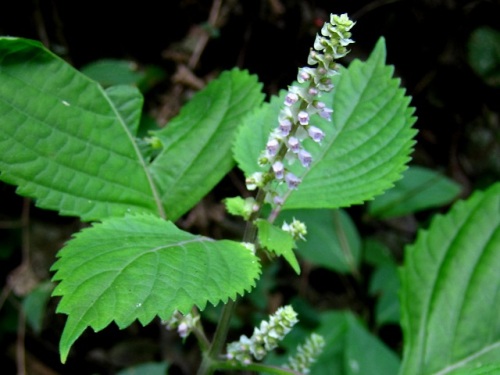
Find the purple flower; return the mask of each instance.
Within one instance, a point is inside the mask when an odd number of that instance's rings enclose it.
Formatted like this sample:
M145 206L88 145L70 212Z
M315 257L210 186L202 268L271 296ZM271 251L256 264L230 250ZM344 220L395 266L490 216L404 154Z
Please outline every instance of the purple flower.
M285 137L288 136L292 128L292 124L290 120L286 118L279 121L279 130L281 133L281 135Z
M279 206L283 205L284 201L283 198L277 195L273 198L273 202L277 205Z
M323 139L325 135L323 131L320 129L314 126L310 126L308 130L308 133L312 140L318 143Z
M302 125L308 125L309 121L309 114L305 111L300 111L297 116L298 118L299 123Z
M275 175L276 179L280 180L283 179L284 175L284 166L282 162L280 161L276 161L272 166L273 171Z
M312 157L310 153L305 150L300 150L298 154L298 157L301 163L305 168L309 168L312 162Z
M284 104L289 107L294 104L298 101L298 95L294 93L288 93L285 98L285 100Z
M267 142L266 148L268 152L269 156L273 157L277 154L279 147L279 143L276 139L272 139Z
M308 90L309 95L314 96L318 95L319 91L316 88L312 87Z
M290 189L292 190L297 188L301 181L301 180L292 173L290 172L288 172L285 177L286 182L289 188Z
M288 146L290 150L294 153L298 153L300 150L300 142L297 138L292 136L288 140Z

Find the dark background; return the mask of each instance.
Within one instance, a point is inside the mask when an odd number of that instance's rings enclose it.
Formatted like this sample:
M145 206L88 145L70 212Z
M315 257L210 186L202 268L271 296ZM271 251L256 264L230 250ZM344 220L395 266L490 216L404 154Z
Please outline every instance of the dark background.
M392 65L416 108L418 136L413 162L441 172L460 183L465 197L474 189L485 187L500 177L500 103L499 86L487 82L473 71L468 59L468 40L477 28L487 26L500 29L500 1L419 0L354 1L246 0L241 1L223 1L219 13L218 36L211 38L191 71L198 82L206 82L224 70L238 66L258 75L266 93L271 96L295 79L297 68L304 65L315 34L330 13L348 13L358 24L352 29L356 43L347 59L366 59L380 35L386 38L388 63ZM166 75L146 92L146 109L163 126L194 90L185 80L175 81L175 72L190 54L181 43L193 30L206 22L213 2L200 0L123 2L40 0L36 1L5 1L0 4L0 34L38 39L77 68L102 58L132 59L140 67L155 65ZM87 374L94 373L111 374L122 367L141 360L162 359L157 342L164 346L172 339L154 324L142 329L136 325L122 332L112 327L98 334L87 333L78 341L66 367L58 363L57 345L64 319L54 313L55 301L49 304L42 335L35 335L27 328L25 341L26 357L30 374ZM55 252L73 232L82 226L77 220L37 209L16 195L13 187L0 183L0 247L8 248L0 262L1 280L4 290L0 315L0 354L0 362L7 374L16 372L15 361L16 338L18 333L18 300L7 286L7 278L22 261L22 228L30 227L31 240L42 253L35 268L37 280L50 278L49 269ZM189 373L189 365L182 362L197 361L196 357L181 358L179 347L168 360L176 363L172 373ZM396 351L400 350L400 333L397 326L379 334ZM233 189L234 179L241 178L236 171L230 179L225 179L212 194ZM315 279L334 275L314 274L311 278L311 288L315 288ZM125 349L114 345L120 341L129 342ZM341 288L327 293L342 293ZM355 218L358 213L355 207L352 213ZM208 223L200 223L206 229Z

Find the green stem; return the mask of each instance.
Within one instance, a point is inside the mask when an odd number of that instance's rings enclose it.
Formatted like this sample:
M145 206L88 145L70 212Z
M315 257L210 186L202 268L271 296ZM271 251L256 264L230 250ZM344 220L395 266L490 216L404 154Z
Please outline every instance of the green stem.
M216 361L226 341L227 334L229 329L230 321L235 308L236 302L231 300L229 300L224 306L218 323L210 349L204 353L203 359L199 369L196 375L210 375L213 373ZM252 214L246 226L243 238L243 242L251 243L255 243L256 239L256 229L253 222L260 214L260 209ZM265 193L261 188L256 195L256 202L260 208L265 200Z

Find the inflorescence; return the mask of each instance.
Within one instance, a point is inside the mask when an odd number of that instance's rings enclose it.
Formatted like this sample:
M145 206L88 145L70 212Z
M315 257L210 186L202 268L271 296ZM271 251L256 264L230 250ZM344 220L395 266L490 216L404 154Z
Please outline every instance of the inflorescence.
M271 132L265 148L258 161L260 166L269 168L267 172L256 172L247 178L246 183L249 190L260 188L266 193L265 200L275 206L281 206L284 202L284 196L277 191L277 186L286 183L287 190L294 190L300 185L301 179L290 171L289 167L294 161L298 160L304 169L309 169L314 161L311 153L304 148L303 141L308 138L320 144L325 135L324 131L311 123L311 118L315 113L330 122L333 111L325 103L319 100L322 92L330 92L333 88L332 77L338 73L338 68L335 60L344 56L349 52L347 46L352 43L350 30L354 24L345 13L341 15L331 15L330 22L325 23L320 33L316 37L313 48L308 57L308 64L317 67L303 67L299 69L297 78L298 84L290 86L278 118L278 127Z

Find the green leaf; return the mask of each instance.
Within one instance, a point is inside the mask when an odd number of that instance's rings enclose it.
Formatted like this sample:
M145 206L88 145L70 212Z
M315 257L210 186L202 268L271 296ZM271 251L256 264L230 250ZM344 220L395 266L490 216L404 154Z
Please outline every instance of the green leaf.
M122 215L128 212L149 212L161 215L161 207L145 164L131 132L137 125L141 101L134 92L129 101L116 91L108 92L43 47L40 43L24 39L10 38L0 38L0 118L2 125L0 136L0 179L19 186L17 193L37 199L36 204L43 208L58 210L62 215L78 215L84 220L93 220Z
M42 325L47 309L47 304L50 298L54 285L49 282L45 282L40 284L25 297L22 303L23 307L23 311L26 317L27 322L29 323L35 333L39 334L42 329Z
M153 362L143 363L142 364L127 368L117 373L117 375L167 375L168 364L164 362L159 363Z
M59 252L59 258L52 268L57 271L53 279L61 281L52 295L62 296L57 311L68 315L60 344L61 359L65 361L70 347L88 326L99 332L113 321L122 329L137 319L143 324L147 324L157 315L163 319L169 319L175 310L186 313L195 305L203 309L208 301L213 304L235 298L252 288L260 271L258 259L240 243L225 240L218 241L181 231L170 222L148 215L139 215L110 219L82 231Z
M300 274L300 267L293 251L295 243L291 234L286 232L270 223L266 220L258 219L255 223L258 229L258 239L261 245L268 250L276 254L284 257L297 274Z
M228 213L235 216L241 216L247 221L251 215L255 211L253 210L255 203L255 199L251 197L244 199L241 197L233 197L224 199L225 206Z
M400 365L398 357L377 338L369 333L359 320L349 312L329 312L322 314L320 327L314 332L323 336L325 340L325 349L311 369L311 375L329 375L333 374L344 375L390 375L397 374Z
M98 82L105 87L120 85L137 85L145 76L144 72L140 71L136 63L131 61L112 59L102 59L88 64L81 68L81 72L93 80Z
M278 219L289 222L295 217L306 224L307 232L306 241L301 241L297 246L297 251L303 258L316 265L342 273L356 272L361 256L361 242L356 227L347 213L342 210L288 210L281 213Z
M479 365L500 364L500 293L500 228L500 184L496 183L485 192L476 192L467 200L456 203L447 215L435 217L428 230L419 233L415 244L406 248L404 266L401 270L402 289L401 294L402 322L405 347L401 375L424 374L449 374L458 369L473 369Z
M138 131L141 119L141 115L143 103L143 96L136 88L129 86L122 85L120 86L115 86L107 88L105 91L110 100L113 102L114 106L122 119L129 129L130 133L134 136L137 136Z
M468 61L473 70L488 84L496 87L500 86L500 32L489 27L481 27L473 31L468 42Z
M196 95L164 129L155 133L162 141L164 149L151 165L151 172L161 192L161 198L169 219L174 221L197 203L205 195L229 172L234 165L231 149L237 129L244 116L251 110L260 105L263 99L261 87L256 78L244 71L233 70L224 73Z
M375 271L370 281L369 291L372 296L378 297L375 309L375 320L378 326L381 326L388 323L399 324L400 320L400 305L398 295L400 288L400 281L396 264L394 263L379 266Z
M299 188L286 197L284 209L301 208L338 208L360 203L373 198L391 187L395 181L399 179L408 161L416 131L411 128L416 119L412 117L413 109L409 107L410 98L404 95L404 90L399 87L400 81L392 78L393 68L385 65L385 42L381 38L367 62L355 61L336 78L336 88L333 92L322 96L322 101L334 109L331 123L317 116L313 116L311 122L324 130L326 135L321 147L310 140L305 141L304 146L313 156L314 162L307 172L296 163L290 167L292 171L304 180ZM256 161L260 153L265 147L270 131L277 126L277 120L284 93L279 98L275 98L248 117L238 135L234 148L235 160L247 176L259 170Z
M459 195L461 189L460 185L440 174L427 168L412 166L404 173L403 179L396 182L394 187L368 204L368 210L369 214L378 218L387 218L408 215L423 210L444 205L449 203Z

